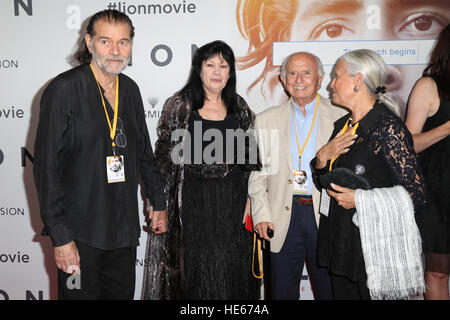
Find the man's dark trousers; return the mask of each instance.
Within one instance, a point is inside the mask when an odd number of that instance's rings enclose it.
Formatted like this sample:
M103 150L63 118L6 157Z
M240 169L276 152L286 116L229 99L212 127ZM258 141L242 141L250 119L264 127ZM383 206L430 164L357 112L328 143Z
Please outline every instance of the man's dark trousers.
M317 236L318 230L314 215L313 206L311 202L311 196L298 196L294 195L292 206L292 210L289 228L282 248L279 253L271 253L270 257L271 261L271 273L272 299L277 300L298 300L300 296L300 283L306 257L307 268L314 294L316 300L332 300L331 282L330 278L325 268L318 268L316 256L317 246Z
M75 277L58 269L58 293L59 299L66 300L129 300L133 299L135 289L136 247L110 250L104 250L92 247L82 242L75 240L80 256L81 273L79 284Z

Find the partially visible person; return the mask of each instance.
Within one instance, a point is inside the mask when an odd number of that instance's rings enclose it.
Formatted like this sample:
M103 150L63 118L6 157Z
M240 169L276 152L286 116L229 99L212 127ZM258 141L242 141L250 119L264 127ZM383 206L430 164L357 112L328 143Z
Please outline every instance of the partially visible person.
M384 291L369 292L368 282L381 271L385 271L389 278L380 278L384 287L393 289L387 295L397 297L402 293L422 289L421 280L420 238L414 219L414 214L420 214L425 204L425 193L421 172L416 159L411 135L398 115L398 106L390 92L386 92L385 82L387 75L387 70L382 58L376 53L370 50L360 49L345 54L337 60L333 73L333 79L331 83L333 103L347 107L352 113L336 121L331 140L319 150L311 163L314 181L319 189L326 190L331 197L330 202L321 209L318 245L318 264L327 268L331 274L334 298L338 300L370 300L373 293L377 296ZM369 239L373 249L378 245L382 247L381 255L377 256L381 260L369 265L363 252L363 235L353 220L357 204L355 196L359 189L373 191L387 188L392 190L393 186L400 186L405 190L407 202L412 200L411 212L405 212L413 220L403 221L401 217L393 212L402 212L403 208L396 208L395 202L388 202L388 220L375 221L371 226L374 232L393 232L386 238ZM405 230L415 236L415 257L409 257L410 252L400 244L388 242L392 238L400 236L397 227L409 225ZM328 185L327 179L338 170L344 170L350 173L339 180L329 180L332 184ZM375 211L383 207L371 202L370 215L375 216ZM357 187L344 186L342 182L355 180ZM393 272L397 267L403 276L398 279ZM392 260L385 260L384 254L391 254ZM404 257L413 258L413 262L402 260ZM322 202L327 195L322 191ZM372 278L368 277L366 270L370 271ZM388 264L384 270L382 262Z
M449 293L450 239L450 171L448 167L450 156L450 38L450 25L446 25L439 35L438 40L430 57L430 63L424 71L422 78L418 80L411 93L408 105L407 115L405 123L413 136L415 149L418 154L419 162L423 171L427 192L427 206L424 214L419 224L423 241L423 249L425 254L427 291L424 299L435 300L448 300Z
M138 86L132 79L121 73L130 59L134 30L131 20L124 14L115 10L106 10L94 14L89 21L83 47L77 55L81 65L59 75L48 85L43 94L34 150L35 154L33 171L40 204L41 215L45 226L44 234L49 235L53 244L55 259L58 270L58 295L60 299L133 299L135 287L136 248L139 244L140 224L138 209L138 176L142 178L145 189L145 195L155 210L151 218L153 231L157 233L165 233L167 220L162 186L159 172L156 168L143 111L143 106ZM79 287L69 286L71 271L81 271ZM120 117L122 125L122 139L117 139L116 127Z
M436 37L441 29L450 22L450 2L446 0L418 0L410 1L388 0L379 1L363 0L239 0L237 4L237 21L240 32L249 42L247 55L237 58L239 68L244 69L251 68L260 62L265 64L262 73L256 76L249 89L257 86L262 89L255 93L256 97L262 93L271 104L279 104L287 99L282 87L278 82L279 68L272 65L273 49L273 42L288 41L323 41L421 39L432 39ZM385 84L389 91L395 93L400 107L400 117L404 117L407 99L415 80L420 76L424 66L418 65L393 65L388 67L389 74Z
M247 196L247 183L250 171L258 168L257 153L249 139L254 135L246 131L253 127L254 116L244 99L236 93L236 77L234 52L224 41L213 41L202 46L195 53L189 78L186 85L166 101L158 125L158 138L155 149L155 156L164 180L169 222L168 231L162 238L150 234L148 242L148 265L145 270L144 299L188 299L192 300L219 299L258 299L260 295L260 281L252 276L252 234L243 227L243 221L250 213L250 201Z
M318 94L324 74L322 63L318 57L307 52L296 52L286 57L282 65L281 81L292 99L281 105L270 108L257 115L255 125L264 170L251 172L248 191L252 201L252 215L256 230L261 238L270 241L270 262L271 298L277 300L298 300L300 296L300 283L306 261L315 299L322 300L332 300L330 279L325 269L318 267L316 261L317 239L320 194L313 184L309 164L318 149L328 141L333 128L333 122L348 112L343 109L331 105L329 100ZM272 137L274 132L280 140L265 139L264 136ZM274 235L271 240L268 235L269 226L273 231Z

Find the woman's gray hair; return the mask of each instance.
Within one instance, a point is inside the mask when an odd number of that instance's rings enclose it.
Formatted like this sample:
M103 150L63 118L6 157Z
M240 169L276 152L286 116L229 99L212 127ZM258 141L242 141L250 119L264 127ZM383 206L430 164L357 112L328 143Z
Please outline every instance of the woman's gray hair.
M281 75L285 80L286 78L286 70L287 64L291 57L300 53L309 55L315 59L317 64L317 72L320 77L323 77L324 75L324 70L323 65L319 57L314 54L307 52L301 51L303 52L295 52L286 57L283 61L281 65L281 69L280 71Z
M352 51L346 53L338 59L338 63L341 59L346 62L346 69L350 76L354 76L358 73L361 73L368 91L372 96L384 104L397 115L400 116L399 106L396 100L396 96L391 92L384 93L384 90L377 90L377 87L385 86L385 82L388 75L387 67L381 56L374 51L366 49L360 49Z

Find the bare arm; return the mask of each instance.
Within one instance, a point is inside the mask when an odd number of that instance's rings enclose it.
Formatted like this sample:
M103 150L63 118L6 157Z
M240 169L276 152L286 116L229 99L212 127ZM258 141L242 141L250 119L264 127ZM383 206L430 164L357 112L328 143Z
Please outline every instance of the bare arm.
M448 121L442 125L426 132L422 132L425 123L427 118L435 114L439 107L440 101L437 87L433 79L425 77L419 80L414 87L410 97L406 119L405 123L408 129L412 134L414 142L414 148L417 154L446 137L450 134L450 121Z

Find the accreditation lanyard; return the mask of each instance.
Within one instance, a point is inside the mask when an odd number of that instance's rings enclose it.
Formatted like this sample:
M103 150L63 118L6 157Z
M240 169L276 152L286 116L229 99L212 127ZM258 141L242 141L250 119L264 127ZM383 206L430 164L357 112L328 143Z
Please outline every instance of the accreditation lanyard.
M300 149L300 146L297 132L297 128L295 118L295 109L293 104L292 97L291 100L292 114L294 123L294 127L295 131L296 139L298 150L299 159L298 166L298 170L301 170L301 165L302 163L301 156L306 146L311 134L315 121L317 113L319 101L320 101L320 97L317 93L316 96L316 104L312 123L310 128L306 139L302 147Z
M107 110L102 91L101 90L99 83L95 74L95 73L91 63L90 67L92 71L98 87L100 94L105 113L107 122L109 126L110 130L110 135L112 142L112 147L114 156L115 154L115 147L116 145L114 141L116 132L118 113L118 108L119 86L119 80L117 75L116 78L116 93L115 97L114 114L113 122L112 126L111 123Z
M338 135L339 136L345 133L349 127L352 128L352 135L354 135L359 125L359 122L358 122L352 126L349 125L349 124L352 119L352 117L349 117L344 126L341 130ZM329 167L329 171L332 171L332 166L334 162L339 156L339 155L331 159Z
M252 273L255 278L260 279L264 276L262 265L261 256L261 240L256 238L256 232L253 232L254 236L253 245L252 266ZM256 274L254 270L254 266L256 245L257 244L258 259L259 269L259 275Z

